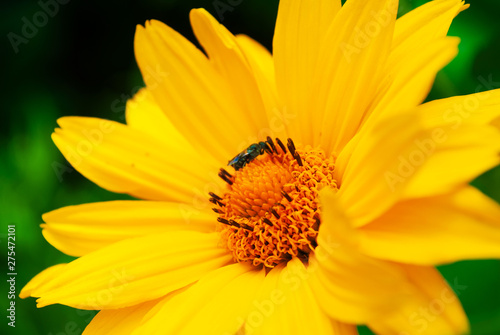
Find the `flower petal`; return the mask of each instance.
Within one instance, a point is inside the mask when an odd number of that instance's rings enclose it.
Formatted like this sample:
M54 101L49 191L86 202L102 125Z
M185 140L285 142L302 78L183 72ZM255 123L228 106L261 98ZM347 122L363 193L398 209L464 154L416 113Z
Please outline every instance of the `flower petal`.
M311 265L311 285L320 304L331 317L347 322L365 323L380 334L422 334L459 334L464 333L468 328L467 319L458 300L437 270L431 267L412 266L378 260L363 254L359 249L359 235L340 208L338 200L332 191L325 189L320 194L323 211L315 256ZM423 317L431 311L431 320L423 325Z
M206 52L212 64L218 72L226 81L230 83L231 94L236 97L240 107L232 113L240 112L237 121L242 123L253 129L260 130L268 127L268 121L266 112L256 79L253 74L250 64L234 36L204 9L193 9L190 13L191 24L194 32L198 40ZM257 138L257 133L254 133L252 138L243 139L247 141L243 149L254 142L262 140Z
M419 105L423 102L432 87L436 74L458 54L458 45L460 40L458 38L446 37L435 41L406 55L406 57L390 64L387 69L385 78L380 80L380 87L377 96L372 104L370 113L376 118L381 114L387 115L387 113L400 113L405 110Z
M395 26L391 52L387 62L384 77L380 81L377 98L370 108L370 113L397 112L416 106L424 100L433 84L437 72L447 64L456 56L458 39L450 39L445 37L453 19L460 11L468 7L460 0L446 0L442 1L431 1L410 12L397 20Z
M312 144L312 137L313 127L310 119L312 114L307 112L315 107L310 105L311 96L316 94L312 86L316 70L321 69L322 64L318 62L320 48L323 44L327 30L340 8L341 4L339 0L324 0L318 1L313 5L308 1L300 1L285 0L280 1L273 43L273 52L275 64L276 78L279 95L288 113L294 116L289 133L297 143ZM330 51L335 47L329 45Z
M30 293L38 298L38 307L58 303L81 309L113 309L126 307L158 298L197 280L207 273L231 262L231 256L222 248L218 247L219 233L206 234L186 231L173 231L165 233L124 240L108 246L80 258L66 265L57 276L51 278Z
M481 93L444 99L430 102L418 107L419 116L427 130L427 135L415 139L412 152L408 156L404 156L406 167L401 165L395 173L403 178L402 183L398 183L398 187L404 186L404 194L406 198L431 196L446 193L460 185L470 182L479 175L496 166L500 163L500 130L490 123L496 118L500 116L500 89Z
M340 182L339 198L348 216L357 227L369 222L383 213L402 197L402 189L394 187L387 175L390 171L397 170L399 162L398 157L406 155L413 150L414 139L424 133L423 126L415 113L406 113L396 116L385 118L374 127L366 129L357 135L346 148L350 148L350 152L344 150L339 156L336 163L335 179ZM369 166L366 162L370 162Z
M328 315L334 319L349 323L363 323L383 317L404 304L406 300L411 298L413 289L406 279L406 275L398 265L366 256L358 251L355 232L339 206L337 198L331 190L325 189L320 192L322 213L321 224L318 237L318 246L314 252L314 256L310 258L310 284L319 303Z
M35 290L48 280L58 275L67 264L57 264L46 269L41 272L34 277L24 286L19 295L23 299L33 295L31 293Z
M159 304L146 316L134 335L145 334L151 335L160 334L235 334L242 325L257 291L264 280L264 271L256 271L254 267L238 263L214 271L204 277L198 282L184 292L170 299Z
M467 259L500 258L500 206L476 189L468 185L460 191L448 195L419 199L414 199L399 203L386 213L376 220L360 229L360 247L363 252L371 256L388 260L414 264L435 265Z
M400 61L416 51L424 48L431 43L446 36L452 21L458 13L469 7L469 5L464 5L464 1L460 0L443 0L439 1L430 1L409 12L398 19L395 26L392 49L389 64L394 64Z
M220 162L224 162L238 152L237 144L255 135L258 131L256 124L246 124L247 118L241 109L236 97L232 93L230 84L216 70L202 52L182 36L169 27L160 22L154 20L146 23L146 29L138 25L135 38L135 51L137 62L142 73L145 83L160 107L174 125L192 144L195 148L212 155Z
M52 136L53 140L67 160L82 174L100 186L114 192L127 193L140 198L155 200L170 200L190 203L197 197L196 190L203 190L209 185L211 166L199 157L194 157L173 145L157 140L142 132L119 123L95 118L75 117L64 117L57 120L60 126ZM214 176L213 190L217 191L221 183Z
M126 124L132 128L137 129L149 135L153 136L160 141L164 141L170 146L174 146L180 150L184 150L187 154L188 152L193 156L198 156L199 154L191 145L184 136L176 129L157 104L152 94L148 88L142 88L137 92L133 98L127 101L126 110ZM212 157L207 157L213 159Z
M406 303L403 307L391 314L377 320L370 321L367 325L377 333L384 334L398 334L416 335L423 334L428 335L461 334L469 333L469 327L467 317L464 312L459 300L451 288L444 280L438 271L432 267L405 265L401 265L407 275L409 280L415 287L418 291L418 295ZM462 285L455 278L454 287L458 294L467 287Z
M358 130L366 116L367 111L377 91L379 83L384 73L386 60L390 50L398 5L398 0L377 0L371 1L351 0L346 2L329 27L322 43L322 47L319 52L316 70L317 74L311 92L314 92L309 102L313 109L312 118L315 139L313 145L319 145L328 153L340 153L342 149Z
M59 250L71 256L81 256L124 239L148 235L159 234L170 231L189 230L204 232L215 232L215 218L212 213L205 211L200 212L194 208L184 204L163 202L145 201L111 201L107 202L93 203L66 207L44 214L42 219L47 223L42 225L44 237L48 242Z
M285 112L282 118L278 112L281 108L281 104L279 100L276 86L274 64L273 56L266 48L256 41L245 35L236 35L236 40L242 52L250 65L252 71L256 81L263 101L268 114L269 124L270 129L276 136L280 137L280 134L284 132L285 125L288 121L288 116Z
M137 327L140 323L142 319L159 301L159 299L157 299L128 307L119 309L103 310L96 315L85 329L82 335L130 335Z
M267 274L261 291L254 301L253 308L245 324L245 334L281 334L285 335L300 334L357 334L356 327L333 320L325 314L318 304L307 279L309 275L305 267L299 259L293 259L284 267L276 267Z
M336 179L340 181L341 186L339 196L355 226L361 226L376 218L402 199L445 194L470 181L482 173L495 166L500 162L500 130L491 124L500 114L500 89L477 94L434 101L420 106L395 116L383 117L376 122L362 129L339 156L336 163Z

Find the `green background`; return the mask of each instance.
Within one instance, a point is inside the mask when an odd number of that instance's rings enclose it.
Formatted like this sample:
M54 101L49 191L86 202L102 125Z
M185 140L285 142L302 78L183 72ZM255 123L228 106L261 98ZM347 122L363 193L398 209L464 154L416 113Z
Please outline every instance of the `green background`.
M1 7L2 47L3 63L2 86L3 100L0 139L0 197L2 229L0 233L3 264L7 263L6 225L16 224L17 292L35 275L48 266L71 260L44 242L39 227L42 213L64 206L91 202L128 198L100 189L69 167L50 139L58 117L69 115L95 116L124 122L124 102L142 82L133 54L133 41L135 26L153 18L163 21L194 41L188 19L189 8L203 7L221 20L214 6L214 1L174 0L124 1L91 1L73 0L59 6L57 14L50 18L27 43L19 45L17 54L6 36L11 32L21 36L24 16L30 21L42 9L36 1L3 2ZM481 78L493 80L493 88L500 87L500 0L472 0L470 9L458 16L451 29L450 35L461 37L460 55L439 74L429 97L433 99L475 92L481 83ZM500 334L500 262L495 260L461 262L439 268L451 283L456 277L460 284L468 286L459 296L471 322L474 335ZM60 305L36 309L34 299L16 299L16 330L6 328L6 281L2 279L2 321L0 334L79 334L95 313L87 311L80 311ZM270 48L278 2L266 0L232 0L232 10L223 13L222 22L234 33L246 33ZM496 168L478 178L473 184L500 202L500 169ZM403 1L399 7L402 14L426 1ZM6 273L5 264L1 272Z

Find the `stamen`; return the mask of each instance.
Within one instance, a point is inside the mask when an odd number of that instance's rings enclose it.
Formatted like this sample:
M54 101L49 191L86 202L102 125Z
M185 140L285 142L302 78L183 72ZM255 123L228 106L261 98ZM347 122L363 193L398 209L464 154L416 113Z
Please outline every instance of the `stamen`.
M231 176L228 172L221 168L218 174L218 176L222 179L227 183L230 185L234 184L233 183L233 182L230 178L232 177L228 177L228 175Z
M284 154L285 152L285 155L287 151L284 145L279 138L276 138L276 141L282 150Z
M214 198L210 198L209 201L212 203L221 207L224 207L225 205L225 204L218 200Z
M250 226L246 224L242 223L240 223L241 227L241 228L251 231L253 231L253 227Z
M323 151L309 147L297 149L293 141L287 138L286 147L278 137L275 141L268 137L266 141L253 144L241 154L232 159L242 163L234 167L236 172L232 175L222 168L219 172L219 176L228 183L226 192L221 196L209 192L209 201L217 206L213 211L219 215L218 221L222 239L236 262L248 262L256 266L263 266L270 268L297 257L305 263L309 261L309 255L317 246L316 240L321 223L318 196L319 189L325 186L337 188L337 182L333 179L335 164L335 157L326 157ZM268 155L263 155L264 150Z
M303 166L303 163L299 154L297 153L299 152L295 152L293 155L293 156L299 165L299 166Z
M278 219L280 219L280 217L278 213L272 208L270 210L273 215Z
M293 143L292 139L288 138L287 141L287 145L289 150L292 155L293 156L294 156L296 151L294 143Z
M227 225L231 225L228 220L221 217L218 217L217 220L219 222Z
M230 173L225 170L226 169L221 168L220 171L222 173L226 176L231 179L233 179L233 177Z
M292 202L293 199L289 196L289 194L282 190L281 193L289 202ZM280 205L284 206L281 204L280 204Z
M223 199L214 193L213 192L209 192L209 195L213 198L218 199L216 200L221 200Z
M267 142L272 149L273 152L276 153L277 153L277 151L273 141L272 140L270 136L267 136Z
M239 223L233 220L229 220L229 224L236 227L245 229L251 231L253 231L253 228L243 223Z
M274 224L269 220L270 219L265 218L261 219L264 220L262 221L271 226Z
M264 149L269 155L273 154L273 151L269 144L267 142L263 142L265 143L265 147Z

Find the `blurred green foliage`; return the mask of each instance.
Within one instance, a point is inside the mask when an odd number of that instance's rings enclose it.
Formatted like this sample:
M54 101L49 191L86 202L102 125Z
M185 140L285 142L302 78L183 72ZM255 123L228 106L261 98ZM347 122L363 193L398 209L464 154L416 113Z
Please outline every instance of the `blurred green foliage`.
M72 260L47 244L40 233L41 214L60 207L82 203L129 198L102 190L69 167L50 139L58 117L69 115L94 116L124 122L124 102L131 95L132 88L143 84L134 59L133 44L135 26L153 18L165 22L194 42L194 37L189 25L188 16L190 8L203 7L220 19L212 1L178 0L150 0L138 2L110 1L103 2L74 0L59 6L58 12L25 43L19 45L17 54L8 39L4 37L2 54L6 56L3 78L3 101L0 143L0 201L2 217L2 260L6 265L6 225L16 224L17 292L38 272L51 265ZM434 99L475 92L484 78L494 82L493 88L500 87L500 2L495 0L470 0L471 8L458 16L449 34L461 37L460 54L452 63L439 73L429 99ZM459 295L471 322L474 335L500 334L500 262L496 260L463 262L440 267L441 272L451 283L456 278L468 288ZM16 300L17 312L17 327L0 333L15 334L79 334L95 313L56 305L37 310L34 299L20 300ZM234 33L244 33L253 37L271 49L273 32L278 2L265 0L245 1L223 14L223 23ZM24 18L31 20L41 9L39 2L23 0L0 4L2 19L0 23L4 36L12 31L20 36ZM477 179L474 184L491 197L500 202L500 168L495 168ZM400 10L401 14L427 1L401 1ZM6 307L5 293L2 299L2 309ZM0 329L6 329L4 316ZM362 327L361 334L370 333Z

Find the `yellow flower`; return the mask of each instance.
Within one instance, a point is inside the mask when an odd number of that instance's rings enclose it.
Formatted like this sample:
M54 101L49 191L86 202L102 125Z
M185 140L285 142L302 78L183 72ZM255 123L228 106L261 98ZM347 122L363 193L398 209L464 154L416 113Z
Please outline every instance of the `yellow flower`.
M54 247L79 259L46 269L27 284L20 295L38 297L38 307L59 303L77 308L101 310L84 332L89 334L357 334L355 324L365 324L379 334L461 334L468 331L468 323L458 298L433 266L465 259L500 257L500 206L469 185L470 180L499 163L500 139L500 90L423 103L437 72L457 54L458 39L446 35L452 19L468 6L457 0L435 0L396 20L397 0L350 0L342 7L338 1L285 0L280 3L272 54L246 35L234 36L201 8L190 12L193 29L206 55L172 29L155 20L137 28L134 51L146 85L126 106L127 125L93 118L62 117L52 139L70 163L87 178L109 191L129 194L143 200L106 202L67 207L44 214L43 235ZM459 291L461 283L451 283Z

